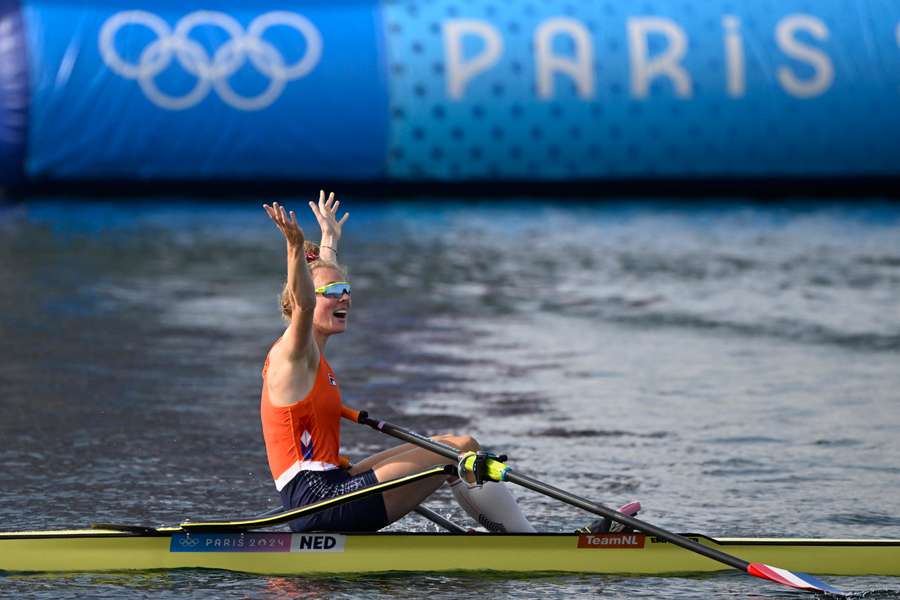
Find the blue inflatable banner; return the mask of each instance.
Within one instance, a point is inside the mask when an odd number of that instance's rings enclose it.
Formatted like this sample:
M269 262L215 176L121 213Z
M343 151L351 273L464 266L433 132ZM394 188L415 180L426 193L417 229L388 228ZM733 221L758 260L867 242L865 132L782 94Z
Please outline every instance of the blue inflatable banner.
M813 175L899 173L900 164L900 2L844 0L753 0L745 3L722 0L618 2L551 1L506 3L446 1L386 4L385 17L391 69L390 175L402 177L501 177L549 179L573 177L723 175Z
M27 73L26 47L19 3L8 0L0 0L0 183L19 183L23 176L22 172L27 131L27 116L29 100Z
M491 179L563 180L620 177L900 176L900 3L895 0L644 0L639 3L610 0L525 0L509 3L481 0L302 2L103 1L27 0L22 7L28 50L30 101L26 174L35 179L157 178L162 179L470 180Z
M383 57L376 37L379 26L378 5L370 3L307 2L301 10L286 10L283 2L230 2L213 11L208 1L90 2L36 1L23 4L32 57L31 75L33 92L27 171L36 176L92 178L105 177L224 178L369 178L382 176L387 105Z

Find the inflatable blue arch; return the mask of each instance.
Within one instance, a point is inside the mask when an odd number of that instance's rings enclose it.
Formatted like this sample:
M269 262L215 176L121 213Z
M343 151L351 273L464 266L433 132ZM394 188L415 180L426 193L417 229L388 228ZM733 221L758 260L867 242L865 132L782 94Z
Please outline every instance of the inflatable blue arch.
M88 180L217 180L464 181L505 180L564 181L615 178L897 177L900 173L900 2L893 0L574 0L270 1L0 0L0 183Z

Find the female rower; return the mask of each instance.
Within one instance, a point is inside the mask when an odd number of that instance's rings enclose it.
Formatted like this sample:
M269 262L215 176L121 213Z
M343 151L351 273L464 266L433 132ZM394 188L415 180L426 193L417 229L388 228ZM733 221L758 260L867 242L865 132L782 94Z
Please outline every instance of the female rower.
M287 241L287 279L282 294L281 309L288 326L269 352L262 372L261 417L269 464L285 510L302 506L422 470L446 460L424 449L408 444L382 451L351 466L339 456L341 416L350 412L342 407L337 378L325 358L325 347L330 336L345 332L351 306L351 289L346 270L337 261L337 250L343 226L349 215L336 219L340 202L322 192L317 203L308 203L321 228L321 241L319 245L306 241L293 211L287 212L277 203L262 206ZM477 487L452 476L425 480L300 518L290 523L293 531L376 531L409 513L446 481L463 510L492 531L534 532L509 491L502 483L489 482ZM478 443L470 436L441 435L433 438L463 451L478 450Z

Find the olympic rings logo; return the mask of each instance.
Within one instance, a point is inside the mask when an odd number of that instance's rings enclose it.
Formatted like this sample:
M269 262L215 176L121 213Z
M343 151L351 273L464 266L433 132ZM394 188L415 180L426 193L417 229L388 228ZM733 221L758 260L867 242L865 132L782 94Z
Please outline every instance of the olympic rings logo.
M181 546L192 547L196 547L200 543L199 539L187 537L182 537L179 541Z
M105 21L99 33L99 48L102 59L111 70L124 78L136 80L149 100L160 107L171 110L184 110L201 102L213 88L225 103L239 110L254 111L268 107L281 95L287 82L304 77L313 70L321 58L323 45L321 33L309 20L298 14L285 11L274 11L260 15L251 22L246 30L230 15L215 11L198 11L187 14L172 28L159 16L146 11L132 10L117 13ZM273 26L289 26L302 35L306 44L304 55L293 64L288 65L279 50L261 36ZM142 26L152 31L157 38L143 49L136 64L124 60L115 48L115 36L127 26ZM197 84L184 96L173 96L160 91L155 78L171 65L173 58L187 72L197 78ZM246 97L235 92L228 80L249 60L254 68L269 79L269 85L256 96ZM189 37L193 29L204 25L222 28L231 38L216 50L211 57L203 46Z

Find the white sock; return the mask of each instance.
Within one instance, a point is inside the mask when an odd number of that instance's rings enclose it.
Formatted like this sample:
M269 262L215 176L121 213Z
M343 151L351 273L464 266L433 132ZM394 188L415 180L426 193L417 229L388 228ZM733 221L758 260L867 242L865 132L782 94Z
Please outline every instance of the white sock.
M490 531L517 533L521 532L532 533L536 532L522 513L514 497L505 485L499 482L486 482L481 485L470 485L462 479L458 479L449 485L452 492L459 505L475 520Z

